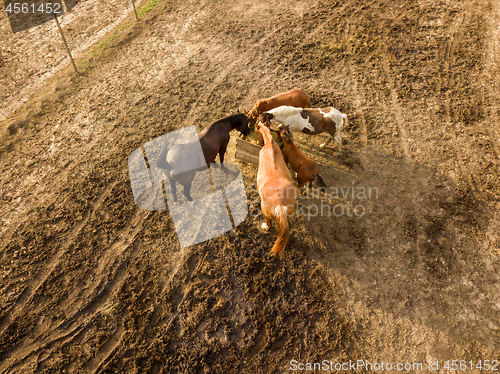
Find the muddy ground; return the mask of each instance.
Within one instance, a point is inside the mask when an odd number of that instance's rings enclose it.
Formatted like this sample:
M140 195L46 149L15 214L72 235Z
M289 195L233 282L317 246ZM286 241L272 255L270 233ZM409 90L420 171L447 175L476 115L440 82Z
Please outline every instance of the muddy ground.
M129 16L106 36L104 46L78 53L77 62L83 73L75 76L68 66L52 76L20 109L12 106L2 123L0 234L0 372L126 373L276 373L289 372L291 359L304 362L367 360L373 363L425 363L439 363L441 373L447 360L473 361L499 359L500 343L500 181L499 177L500 3L492 1L355 1L278 1L209 0L178 2L162 0L136 22ZM291 238L283 261L268 255L277 233L260 231L261 217L249 217L236 230L199 245L181 249L168 211L145 211L135 207L126 163L131 151L157 136L193 124L199 129L240 109L249 109L256 100L296 87L310 93L314 107L334 106L349 116L349 125L343 132L343 149L319 148L326 135L296 137L297 144L319 163L325 182L340 191L329 199L303 198L303 205L362 205L365 215L296 216L291 219ZM225 160L241 166L251 209L258 206L254 167L234 160L234 138ZM2 66L2 86L16 70ZM371 187L371 197L356 194Z

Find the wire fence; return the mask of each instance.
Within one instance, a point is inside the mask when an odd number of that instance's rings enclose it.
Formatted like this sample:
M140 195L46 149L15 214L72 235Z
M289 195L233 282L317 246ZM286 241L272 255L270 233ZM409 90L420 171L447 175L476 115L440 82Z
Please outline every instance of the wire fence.
M142 15L157 4L158 0L147 1L133 0L111 0L104 2L96 0L56 0L51 3L45 0L5 0L0 6L0 80L2 88L0 92L0 121L4 122L7 117L21 107L35 91L42 89L50 78L70 64L75 71L79 72L81 67L73 59L103 38L107 34L132 15L132 22L139 20ZM40 18L40 12L47 9L48 3L52 12ZM52 4L62 4L58 12L53 12L56 8ZM38 15L31 12L40 10Z

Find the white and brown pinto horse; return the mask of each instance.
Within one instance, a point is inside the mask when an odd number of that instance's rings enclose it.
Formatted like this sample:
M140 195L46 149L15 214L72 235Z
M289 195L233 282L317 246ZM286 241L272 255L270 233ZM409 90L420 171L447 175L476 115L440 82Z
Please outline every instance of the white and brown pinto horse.
M273 139L269 128L264 124L260 122L256 125L258 131L263 135L264 141L264 145L259 154L259 165L257 177L257 185L261 201L261 209L266 221L262 226L265 230L272 225L272 220L276 219L278 224L279 232L277 239L271 250L272 255L278 254L282 257L285 248L289 240L289 227L288 220L295 210L296 191L292 181L291 175L279 147Z
M309 96L305 93L297 89L292 89L286 92L278 94L269 98L258 101L251 110L247 114L249 121L252 126L254 125L257 119L260 114L278 107L281 106L289 106L301 108L311 108L311 101Z
M339 152L341 149L341 141L340 132L342 128L348 124L348 120L347 115L342 113L333 107L321 108L297 108L290 106L280 106L262 114L263 121L269 120L272 122L279 122L288 127L291 132L302 132L311 135L319 134L323 132L327 132L334 138L337 143ZM320 145L321 149L330 142L332 138L328 138L326 142Z

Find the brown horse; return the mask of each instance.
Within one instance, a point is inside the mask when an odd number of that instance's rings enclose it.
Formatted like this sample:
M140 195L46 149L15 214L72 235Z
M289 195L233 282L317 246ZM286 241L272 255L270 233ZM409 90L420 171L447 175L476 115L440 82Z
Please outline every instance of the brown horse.
M257 185L261 199L261 209L266 221L262 226L265 229L272 225L272 219L276 219L278 224L279 232L277 239L271 250L272 255L280 254L283 258L283 252L289 240L289 231L288 218L295 212L295 197L296 191L292 181L291 175L286 165L279 147L273 139L268 127L259 122L257 129L263 136L265 143L259 154L259 165L257 177Z
M268 120L281 123L286 126L289 126L289 130L293 132L300 131L310 135L315 135L323 132L327 132L334 138L337 143L339 152L341 149L341 139L339 134L342 128L348 125L348 120L347 115L342 113L333 107L323 108L313 108L307 109L301 108L297 108L290 106L281 106L265 112L262 116L264 121ZM320 145L321 149L330 142L332 138L328 138L326 142Z
M279 129L283 144L283 148L281 150L286 164L290 164L292 168L297 174L297 178L299 190L306 184L312 183L316 178L316 184L321 188L326 189L326 185L319 173L320 173L319 167L315 161L311 159L294 144L291 133L289 131L288 127L282 125Z
M310 108L311 104L310 97L305 93L297 89L292 89L286 92L281 93L269 98L258 101L250 111L251 112L246 113L249 120L251 126L255 125L256 120L261 113L265 112L278 107L286 105L294 107L305 108Z
M169 149L164 146L157 160L157 167L165 170L165 174L169 180L175 201L177 201L176 192L176 182L184 186L184 194L189 201L193 201L190 192L192 182L195 176L196 171L200 171L206 169L215 159L218 153L221 165L224 163L224 157L230 137L230 132L235 129L239 130L242 134L246 135L250 132L247 116L241 113L229 116L215 122L208 127L204 129L196 136L184 144L177 144ZM200 155L198 151L200 145L204 155Z

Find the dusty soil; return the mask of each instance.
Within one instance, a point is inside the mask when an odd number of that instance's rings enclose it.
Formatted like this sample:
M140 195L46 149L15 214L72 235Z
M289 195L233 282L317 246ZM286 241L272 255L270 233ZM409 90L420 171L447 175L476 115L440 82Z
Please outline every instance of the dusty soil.
M499 142L500 54L500 3L492 1L326 1L308 2L213 0L178 2L162 0L138 22L126 19L106 37L103 47L80 53L77 63L84 73L76 76L66 67L56 74L22 106L3 120L1 148L0 345L0 372L117 372L190 373L289 372L291 359L303 362L363 360L398 363L439 361L441 373L446 360L498 360L500 348L500 216ZM169 213L139 210L134 204L127 168L127 156L142 144L167 132L195 123L199 129L241 108L248 110L256 100L295 87L307 91L316 107L332 105L349 115L350 126L343 133L344 149L318 149L326 135L296 137L298 145L319 163L325 183L342 191L378 188L376 196L340 194L329 199L303 198L301 204L363 205L364 216L299 216L291 218L291 238L283 261L268 254L277 232L261 232L262 217L249 217L236 230L196 246L180 249ZM255 167L241 163L251 209L258 205ZM2 85L10 79L15 70L2 69ZM225 161L235 163L233 142Z
M0 37L2 47L0 51L0 79L2 86L0 93L0 120L8 116L12 111L20 108L30 97L37 90L43 89L48 80L60 71L68 66L70 62L61 37L54 20L20 32L13 33L3 1L0 5ZM78 56L89 47L98 50L107 43L108 39L121 30L117 27L120 23L122 28L132 24L129 22L122 23L133 10L131 3L118 0L109 0L105 2L93 0L81 1L71 0L62 2L64 11L58 18L73 56ZM78 6L68 10L67 5L77 2ZM142 1L135 0L136 5L140 8ZM80 70L85 70L84 66L80 65Z

